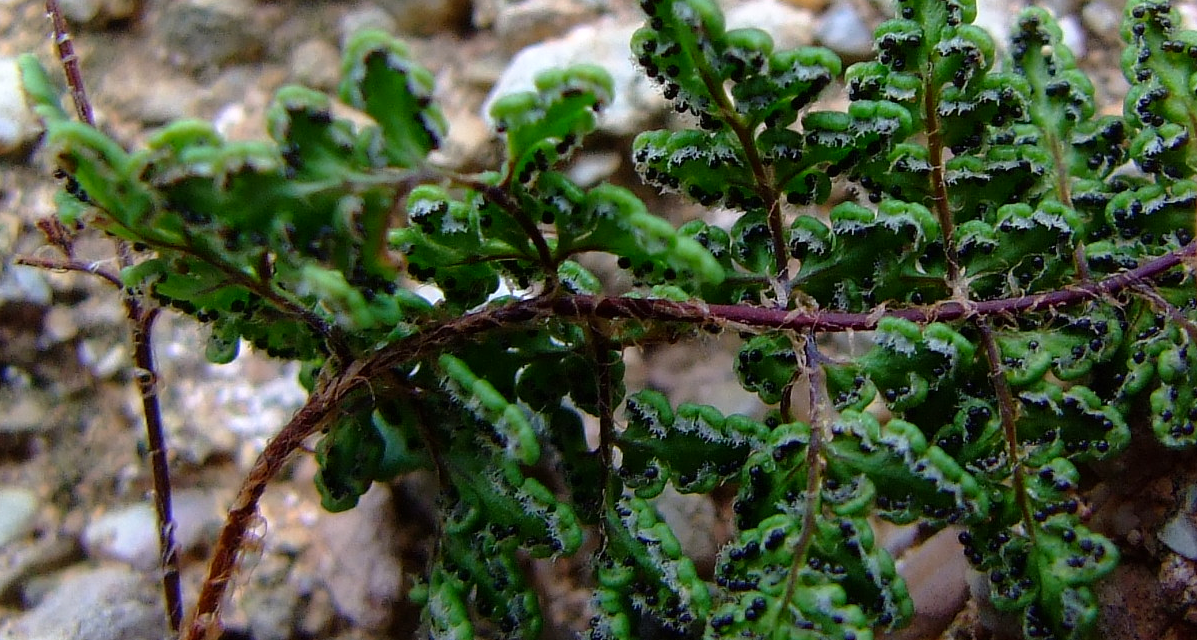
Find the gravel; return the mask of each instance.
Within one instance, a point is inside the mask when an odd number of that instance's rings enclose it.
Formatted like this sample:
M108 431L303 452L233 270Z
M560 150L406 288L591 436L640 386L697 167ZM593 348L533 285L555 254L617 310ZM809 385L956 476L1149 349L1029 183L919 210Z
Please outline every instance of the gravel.
M39 502L37 496L30 490L18 487L0 487L0 547L26 535L33 530Z
M112 23L132 19L141 11L143 3L141 0L59 0L59 5L64 15L72 24L83 25L90 27L104 27Z
M845 59L851 61L863 60L872 54L872 43L871 29L856 9L851 4L843 4L830 9L824 16L818 32L819 43L827 47Z
M12 154L25 150L37 137L41 131L41 127L26 101L16 57L0 57L0 156Z
M162 610L151 582L145 580L143 575L123 566L114 565L96 568L77 567L56 578L56 582L32 610L0 625L0 640L121 640L163 637L165 631Z
M570 62L595 62L609 68L617 83L617 100L602 122L608 145L588 149L575 168L590 180L604 179L626 162L627 135L664 122L665 102L632 63L627 41L642 22L630 0L474 0L450 0L305 3L246 0L180 0L152 3L135 0L59 0L76 19L76 42L103 126L131 147L152 127L182 115L209 118L220 114L232 138L262 137L261 114L278 84L291 80L331 91L339 79L339 42L360 28L379 28L405 36L418 58L437 74L438 92L450 117L453 165L476 170L496 147L478 108L493 84L496 94L526 88L537 70ZM146 469L135 451L141 430L137 397L126 383L129 355L121 306L82 287L68 291L40 272L7 272L0 278L0 300L43 311L52 300L71 299L43 329L26 322L18 328L70 346L71 368L43 359L0 368L0 570L0 640L67 638L107 639L164 637L156 569L142 573L158 556ZM311 487L310 455L293 466L309 470L279 479L268 489L261 513L270 526L254 546L261 560L237 575L239 589L225 611L230 627L247 636L284 640L299 637L395 638L392 611L403 610L409 558L425 539L413 541L388 487L376 488L349 514L324 514ZM156 331L163 403L176 479L176 509L187 584L197 585L212 540L237 483L264 443L303 401L294 370L249 354L221 368L201 362L203 332L178 330L187 323L164 316ZM48 161L29 154L41 132L19 90L14 54L36 49L49 69L54 67L40 0L0 0L0 156L24 171L0 205L0 227L21 230L21 237L0 237L0 254L39 246L30 225L5 225L11 211L48 210L50 201L24 189L25 175L49 176ZM818 42L851 61L872 55L873 2L866 0L752 0L738 4L722 1L730 26L768 26L779 48ZM669 391L672 399L708 402L728 411L758 407L729 375L726 349L714 339L703 352L689 344L642 354L654 385ZM728 531L726 514L705 495L662 498L661 508L690 552L709 560ZM1085 65L1107 64L1121 18L1121 0L1075 2L1081 18L1065 17L1065 34ZM551 598L571 602L567 614L585 610L589 586L554 582ZM1004 29L1018 1L987 0L984 14ZM1195 583L1184 561L1172 579L1181 590ZM1099 79L1103 103L1121 98ZM69 378L69 395L52 387ZM38 539L39 518L52 526ZM19 430L22 446L5 445ZM943 557L962 558L948 548Z

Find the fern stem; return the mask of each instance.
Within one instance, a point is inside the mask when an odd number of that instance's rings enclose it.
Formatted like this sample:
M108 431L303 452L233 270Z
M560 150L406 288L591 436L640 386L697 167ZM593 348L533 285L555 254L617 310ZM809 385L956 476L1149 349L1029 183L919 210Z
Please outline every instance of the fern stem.
M134 350L135 375L142 404L152 476L154 501L157 518L163 593L169 629L176 636L182 623L183 607L181 591L179 550L174 537L175 525L173 514L171 484L163 424L158 396L158 378L154 365L152 342L152 330L159 313L159 308L143 308L135 298L126 297L126 307L132 327L132 339Z
M927 135L934 209L942 230L949 288L954 295L961 296L961 283L958 259L954 242L954 221L949 203L945 176L943 152L943 141L940 129L940 123L937 116L937 103L934 87L928 82L924 87L924 115L927 125ZM926 76L931 76L929 71Z
M615 438L614 409L613 396L614 383L612 375L612 363L608 355L613 346L605 333L597 325L593 320L586 325L589 349L595 365L596 387L596 406L598 411L600 443L599 453L605 475L614 467L613 453ZM602 482L605 505L607 503L609 488L608 478L604 477Z
M176 245L165 243L158 243L163 247L173 249L193 256L216 268L232 282L243 287L273 304L280 311L304 323L324 339L329 351L343 363L349 362L352 356L347 335L341 328L326 320L285 293L278 290L265 281L253 278L244 272L191 243L189 237L186 245Z
M219 625L218 614L250 528L255 520L258 503L269 481L276 475L293 452L302 446L303 441L333 416L348 393L368 382L358 374L353 373L334 380L329 386L317 390L282 430L266 446L243 481L217 541L209 566L209 570L196 604L184 630L184 640L204 640L212 628Z
M122 289L124 306L131 325L131 333L134 350L133 359L146 429L158 531L163 597L170 636L177 636L182 622L182 601L178 549L174 538L175 522L173 518L172 495L161 411L157 391L157 378L152 349L152 331L159 309L145 306L139 297L124 291L118 276L96 268L85 268L86 272L98 275ZM79 119L90 126L95 127L94 115L66 21L56 0L45 0L45 10L53 25L54 41ZM118 263L123 268L133 264L133 254L127 242L119 239L116 244ZM67 269L76 266L70 254L70 243L64 238L58 244L67 254ZM50 223L43 227L61 229L61 225Z
M1014 494L1028 537L1034 546L1036 537L1036 528L1026 484L1026 470L1021 459L1017 430L1017 408L1014 397L1002 365L1001 354L988 319L982 319L976 322L985 351L990 380L997 398L1003 436L1010 461Z
M827 424L827 411L826 382L813 332L806 335L804 341L805 364L803 368L807 376L811 417L810 434L807 446L805 463L807 470L806 484L803 497L804 504L802 525L798 540L794 544L793 555L780 608L777 613L775 628L783 624L782 615L789 607L796 590L799 571L804 563L814 536L817 513L821 509L820 492L822 481L822 447Z
M1045 133L1047 140L1047 147L1051 150L1055 172L1056 192L1062 204L1070 209L1074 208L1071 196L1071 178L1064 154L1062 141L1052 130L1045 128ZM1088 264L1083 237L1078 237L1073 248L1072 257L1075 270L1083 282L1091 282L1092 276Z
M13 260L13 264L35 267L52 271L69 272L78 272L93 275L98 277L119 289L124 286L118 275L101 267L100 263L95 262L87 263L71 259L61 260L51 259L29 256L18 255Z
M556 262L548 245L547 241L537 225L519 205L510 196L504 189L498 186L487 184L471 177L458 175L449 175L450 179L480 193L488 200L499 206L513 218L532 243L545 274L547 283L546 290L551 290L555 288L556 276Z
M551 304L554 313L567 316L593 315L611 319L651 319L661 321L695 323L715 323L784 330L801 330L812 329L823 332L838 332L875 329L881 318L894 317L920 323L945 322L973 317L997 316L1038 311L1069 306L1100 298L1149 281L1197 256L1197 240L1180 249L1151 260L1134 269L1118 273L1098 281L1084 283L1071 288L1036 294L972 302L949 301L936 305L887 310L882 313L803 312L772 308L622 297L562 296Z
M348 369L319 387L283 430L270 441L243 484L219 538L202 592L186 630L186 640L200 640L218 609L266 482L276 474L288 457L335 412L345 395L399 364L411 362L453 344L460 344L488 331L529 322L551 314L572 317L619 318L707 324L717 322L790 330L837 331L873 329L884 314L922 322L1025 312L1075 304L1114 293L1159 276L1197 254L1197 240L1137 268L1099 281L1052 293L973 303L970 308L955 301L939 307L895 310L885 314L799 313L776 309L637 298L605 298L593 296L539 296L455 318L428 327L369 356L354 362ZM991 333L986 346L992 362L1000 362ZM812 386L822 378L821 370L813 371ZM994 384L1005 386L1004 376ZM1004 411L1012 410L1012 398Z
M79 119L88 124L94 126L93 112L78 63L78 57L74 51L73 41L68 31L66 22L56 0L46 0L45 5L47 16L52 20L54 41L66 78Z
M755 181L757 194L761 197L767 208L767 221L777 277L784 279L786 270L788 253L786 248L779 193L773 186L769 172L759 153L753 131L747 127L740 117L725 90L721 79L715 76L704 58L698 58L695 62L701 78L709 94L715 101L723 121L737 138L744 152ZM784 307L785 299L779 301Z

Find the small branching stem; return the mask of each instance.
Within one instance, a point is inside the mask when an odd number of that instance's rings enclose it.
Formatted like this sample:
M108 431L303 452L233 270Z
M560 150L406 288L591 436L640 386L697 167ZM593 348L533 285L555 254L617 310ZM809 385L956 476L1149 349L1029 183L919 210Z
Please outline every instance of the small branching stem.
M715 101L722 119L736 137L744 152L755 181L757 194L767 206L767 220L774 259L774 266L777 278L785 280L786 272L788 252L786 246L779 193L774 187L770 172L759 153L753 130L744 123L724 88L721 80L704 64L699 64L698 67L701 78L709 94ZM784 305L784 298L778 302Z
M1166 314L1170 320L1178 324L1188 335L1190 340L1197 343L1197 325L1184 316L1181 310L1167 300L1151 287L1141 283L1133 286L1133 292L1149 301L1154 308Z
M780 201L771 186L770 187L765 190L771 199L767 200L769 209L767 219L773 251L775 258L775 267L778 282L785 282L788 274L786 270L788 252L786 247L783 224ZM784 306L788 295L779 298L778 304ZM753 149L752 156L757 155L754 148L747 147Z
M172 633L177 634L180 628L183 612L181 593L178 549L174 536L174 524L169 467L160 408L152 347L152 330L159 313L159 308L143 309L136 299L129 297L126 306L129 312L133 332L134 360L137 364L135 376L142 401L147 434L148 454L152 471L154 501L156 510L164 596L168 623Z
M1089 268L1087 255L1085 249L1085 245L1081 242L1077 242L1073 250L1073 257L1074 265L1078 275L1082 282L1092 282L1092 275Z
M1068 165L1064 155L1064 146L1059 136L1050 130L1046 131L1047 145L1051 151L1056 174L1055 178L1056 190L1060 203L1071 209L1074 205L1071 196L1071 177L1068 170ZM1073 249L1073 262L1078 276L1084 283L1093 280L1088 264L1083 238L1078 238Z
M601 498L598 534L602 547L607 545L609 520L605 514L610 513L615 507L615 502L621 495L611 473L614 466L615 433L613 383L611 364L607 355L612 344L606 333L600 327L597 320L593 320L586 325L587 340L592 359L595 364L596 386L596 407L598 411L599 427L599 455L602 462Z
M195 256L211 266L221 271L231 282L239 285L268 301L280 311L306 324L324 339L329 351L344 363L350 361L352 353L349 347L349 341L343 329L321 317L284 292L279 291L264 279L255 278L188 241L185 245L157 243L161 246Z
M924 87L924 112L927 130L929 158L931 169L930 179L933 191L933 199L936 216L942 230L946 260L946 277L953 294L960 297L964 290L960 276L959 262L954 243L954 222L948 198L943 154L944 146L937 113L936 91L929 85Z
M823 480L823 468L822 447L829 422L825 377L822 368L822 358L818 351L814 333L810 332L804 337L805 371L807 378L810 407L810 434L807 446L805 463L807 472L806 484L803 496L803 520L799 536L793 546L793 556L787 577L785 589L774 625L776 629L788 624L782 614L790 612L790 605L798 585L798 575L804 563L815 533L816 519L821 509L820 497Z
M35 267L51 271L66 272L78 272L96 276L119 289L124 286L118 275L108 270L104 269L100 263L94 262L87 263L75 260L65 259L51 259L32 256L17 256L13 259L15 264Z
M398 387L411 395L413 400L411 406L416 418L416 427L426 446L433 464L432 469L438 489L443 493L450 485L451 480L448 465L444 457L440 443L435 437L429 425L430 418L422 403L415 400L424 390L409 388L397 380L397 376L391 376ZM434 557L439 556L443 538L444 524L443 518L438 517L433 519L437 532L435 543Z
M1070 209L1074 206L1071 197L1070 175L1063 151L1063 144L1059 137L1053 131L1045 131L1047 138L1047 145L1051 150L1056 171L1056 181L1057 193L1061 203Z
M74 259L74 230L70 229L55 217L47 216L36 221L36 225L51 246L58 248L68 259Z
M985 351L991 384L996 395L1004 439L1010 464L1015 499L1018 505L1028 537L1033 545L1036 537L1036 528L1026 482L1026 470L1022 461L1017 431L1017 406L1003 367L1001 353L988 318L983 318L976 322Z
M172 508L172 495L163 424L157 390L157 378L152 349L152 329L158 314L157 308L144 305L142 299L134 294L124 292L123 301L130 324L134 351L133 357L147 435L157 521L164 602L171 636L177 636L181 625L183 605L181 592L178 551L174 538L175 523ZM52 23L54 41L79 119L90 126L95 127L93 111L65 19L56 0L46 0L45 9ZM117 241L117 256L121 268L133 265L133 253L127 242ZM86 267L78 270L97 275L121 288L120 278L106 271ZM66 261L55 265L72 271L77 264L69 254L69 245L66 241L57 243L68 255ZM54 226L49 222L43 229Z
M46 0L45 5L47 16L52 20L54 42L59 56L79 119L91 126L95 125L93 111L89 101L78 62L78 57L74 50L73 42L68 30L66 22L56 0Z
M551 278L555 277L554 262L551 251L544 236L536 224L519 205L510 198L507 193L498 187L490 186L485 186L482 192L486 198L498 205L510 214L517 222L532 242L542 265L546 270L546 275Z
M416 400L423 391L419 389L409 389L413 399L411 406L416 416L416 427L425 445L428 449L430 457L433 463L433 470L438 487L445 489L450 481L449 474L440 443L435 437L429 426L431 418L427 414L422 404ZM396 384L402 388L404 387L396 380ZM441 521L437 520L438 527Z
M479 192L487 200L500 207L514 219L531 241L541 264L545 271L547 290L555 289L556 275L556 262L546 239L538 226L518 203L514 201L502 187L488 184L470 176L458 175L446 172L448 179L454 182Z
M329 351L343 362L348 362L352 356L347 335L341 328L329 322L291 297L287 293L279 291L268 282L251 276L190 242L183 244L176 244L155 240L157 246L167 249L171 249L194 256L220 271L233 283L241 286L271 303L276 309L306 324L324 339ZM124 285L117 278L118 287Z
M596 404L598 411L600 444L599 453L605 473L614 467L615 424L614 419L614 384L612 372L613 363L610 359L610 352L614 346L606 333L599 325L597 320L592 320L586 326L591 356L595 364L596 386ZM602 482L604 496L607 492L608 481L605 477Z

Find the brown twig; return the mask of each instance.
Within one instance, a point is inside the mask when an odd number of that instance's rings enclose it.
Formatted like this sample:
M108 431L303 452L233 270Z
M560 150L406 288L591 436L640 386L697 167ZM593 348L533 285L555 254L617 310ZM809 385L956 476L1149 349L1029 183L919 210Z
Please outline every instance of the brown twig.
M830 419L822 357L817 348L813 330L804 337L804 361L803 370L807 376L810 410L810 429L805 458L807 475L803 497L802 524L798 539L793 546L793 555L786 581L786 586L774 624L776 628L790 623L782 616L788 613L797 587L799 571L805 561L815 534L816 519L821 506L820 499L823 480L823 446Z
M125 292L123 301L131 327L136 377L141 398L148 443L159 537L164 601L169 629L176 636L180 628L183 608L180 582L178 553L174 538L175 524L172 511L172 496L163 426L157 392L157 375L152 354L152 330L159 309L145 305L135 294ZM79 119L89 125L95 127L94 116L66 22L56 0L46 0L45 8L53 26L54 41ZM75 262L70 254L69 239L56 239L55 234L47 233L47 237L67 254L67 261L58 262L29 259L24 263L58 269L75 270L95 274L121 288L119 277L105 270ZM133 254L127 242L119 241L117 245L118 260L122 268L133 264ZM61 231L61 224L48 223L40 226L44 230Z
M719 322L764 329L795 330L811 329L822 332L838 332L875 329L881 318L896 317L923 324L931 322L1032 312L1073 305L1084 301L1098 299L1152 280L1197 255L1197 240L1181 249L1156 258L1134 269L1066 289L1014 297L965 303L950 301L930 306L888 309L881 313L808 312L804 313L772 308L737 305L711 305L698 302L676 302L667 300L619 297L609 298L593 296L563 296L553 304L553 313L574 317L593 315L606 318L649 319L656 321L694 323Z
M244 542L257 513L257 506L268 482L276 475L293 452L301 447L305 439L320 428L334 414L340 400L356 388L366 385L367 381L352 371L315 391L283 430L269 442L244 480L218 539L200 595L184 630L184 640L201 640L220 625L216 615L222 604Z
M1033 543L1036 537L1036 528L1026 484L1026 469L1021 458L1017 433L1018 410L1014 396L1002 364L1001 354L993 331L986 317L976 322L985 351L990 380L997 399L1003 435L1011 467L1011 474L1016 502L1019 508L1027 535Z
M126 305L132 327L132 339L134 348L135 376L142 401L147 436L148 452L152 473L154 499L157 518L163 589L169 627L176 635L181 625L183 610L181 592L178 548L174 536L174 524L169 467L159 400L152 348L152 329L159 312L158 308L143 308L135 298L126 297Z
M117 275L103 268L100 263L94 262L87 263L69 259L62 260L58 259L50 259L31 256L17 256L13 259L14 264L36 267L52 271L67 271L80 272L96 276L118 288L122 288L123 284Z
M614 415L615 408L614 397L614 382L610 352L616 347L597 322L592 320L587 326L588 343L595 366L596 392L596 407L598 411L600 440L599 453L603 468L604 475L609 474L614 467L615 426ZM604 507L611 500L619 496L611 496L609 478L605 476L602 480L602 493Z
M74 51L73 42L67 28L66 21L61 12L56 0L46 0L45 5L47 16L52 20L54 41L66 78L79 119L92 126L95 124L91 105L87 97L86 89L78 63L78 58Z

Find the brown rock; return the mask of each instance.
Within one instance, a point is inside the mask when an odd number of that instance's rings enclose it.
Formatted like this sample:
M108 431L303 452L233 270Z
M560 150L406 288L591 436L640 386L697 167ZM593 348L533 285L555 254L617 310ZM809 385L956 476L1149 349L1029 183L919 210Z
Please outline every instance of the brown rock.
M322 515L315 529L314 548L320 560L319 572L338 612L359 627L374 630L382 629L389 623L395 603L400 600L403 572L399 561L393 554L392 542L395 538L395 517L390 488L376 483L361 499L356 508L343 513Z

